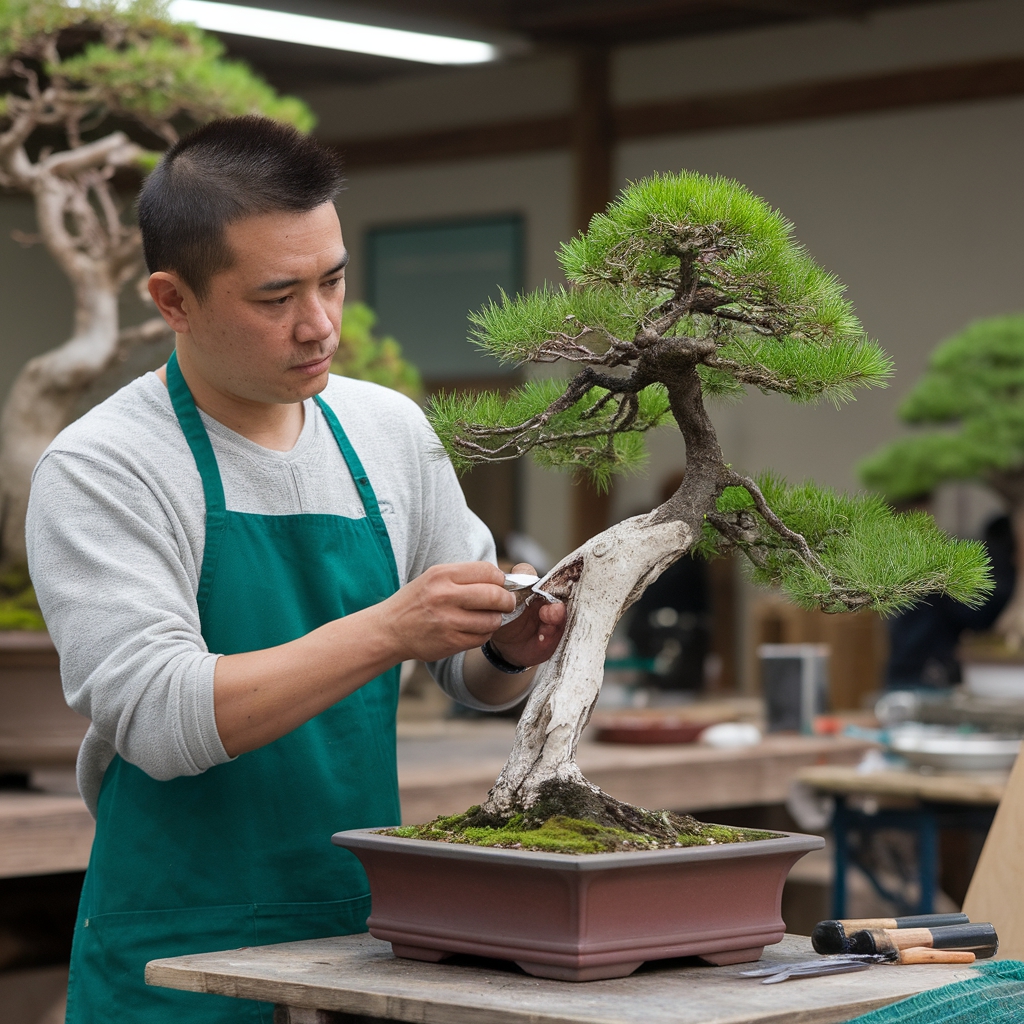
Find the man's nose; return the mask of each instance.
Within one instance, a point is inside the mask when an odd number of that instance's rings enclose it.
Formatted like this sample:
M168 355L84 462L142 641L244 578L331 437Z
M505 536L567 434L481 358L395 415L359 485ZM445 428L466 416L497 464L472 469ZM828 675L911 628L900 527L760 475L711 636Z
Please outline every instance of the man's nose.
M302 342L322 341L332 335L334 331L334 325L324 305L318 296L313 296L299 306L299 318L295 325L295 336L297 341Z

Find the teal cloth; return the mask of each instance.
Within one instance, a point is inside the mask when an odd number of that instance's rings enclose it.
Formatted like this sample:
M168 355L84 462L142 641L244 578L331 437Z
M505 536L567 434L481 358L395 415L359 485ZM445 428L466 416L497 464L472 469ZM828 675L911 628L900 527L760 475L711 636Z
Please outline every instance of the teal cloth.
M982 962L975 965L976 975L971 978L927 991L853 1019L846 1024L1024 1024L1024 962L1012 960Z

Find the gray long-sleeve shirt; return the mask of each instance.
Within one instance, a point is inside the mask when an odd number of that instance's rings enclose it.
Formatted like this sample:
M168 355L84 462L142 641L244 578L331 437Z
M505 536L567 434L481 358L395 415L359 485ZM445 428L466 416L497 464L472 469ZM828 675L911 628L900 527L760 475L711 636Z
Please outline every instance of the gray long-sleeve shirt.
M137 379L64 430L44 453L34 473L27 523L29 564L41 609L60 655L63 685L69 705L92 721L78 758L78 788L95 815L102 778L115 753L159 780L198 774L229 759L217 733L212 682L218 653L209 651L201 633L196 597L205 542L205 505L201 479L163 383L153 372ZM434 564L494 559L494 544L486 527L467 507L450 462L437 454L437 440L419 408L403 395L367 382L332 376L322 396L337 414L371 481L394 551L401 585ZM288 453L264 449L202 413L222 476L228 510L269 515L325 513L354 518L365 514L354 483L322 412L308 399L301 436ZM496 711L471 697L462 679L463 654L429 666L444 690L463 704Z

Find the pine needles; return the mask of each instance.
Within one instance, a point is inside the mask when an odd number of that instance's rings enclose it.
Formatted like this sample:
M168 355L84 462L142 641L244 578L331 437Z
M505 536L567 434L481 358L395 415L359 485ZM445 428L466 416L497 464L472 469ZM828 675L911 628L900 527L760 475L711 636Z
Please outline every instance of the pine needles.
M905 609L929 594L942 593L971 606L979 605L994 586L983 547L979 542L949 539L926 513L896 513L882 498L872 495L844 495L808 482L794 487L773 474L766 474L756 481L768 504L785 525L806 539L819 564L807 563L756 511L751 495L741 487L728 487L718 500L717 511L727 522L740 524L747 536L743 541L731 540L708 522L697 550L709 557L731 546L742 547L750 562L753 581L781 588L796 605L835 612L867 608L887 614Z
M895 501L927 494L944 481L979 478L991 482L1024 475L1024 315L982 319L938 347L931 357L928 369L901 405L899 415L907 424L934 425L932 430L897 440L863 461L858 468L862 481ZM1000 487L1001 491L1017 493L1020 487Z

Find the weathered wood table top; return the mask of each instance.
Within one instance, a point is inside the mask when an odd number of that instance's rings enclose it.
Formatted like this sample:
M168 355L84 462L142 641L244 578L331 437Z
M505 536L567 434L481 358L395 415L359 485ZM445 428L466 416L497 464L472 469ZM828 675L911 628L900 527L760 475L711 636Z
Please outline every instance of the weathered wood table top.
M973 969L954 965L874 966L861 972L762 985L759 980L738 976L752 965L709 967L690 959L647 964L630 978L582 983L559 982L531 977L496 962L463 958L457 963L430 964L393 957L389 944L364 934L157 960L147 965L146 978L150 984L277 1003L276 1021L286 1024L330 1024L352 1019L348 1015L425 1024L832 1024L923 991L969 977ZM780 944L766 949L761 964L814 958L808 937L787 935Z
M854 794L922 800L943 803L995 805L1001 801L1008 779L1008 773L978 772L938 772L926 773L911 769L891 769L861 773L852 767L832 764L803 768L797 774L798 780L824 792L840 794Z
M577 750L577 761L587 778L615 797L642 806L694 812L704 809L785 802L791 784L801 769L818 764L855 765L871 744L860 739L791 735L768 735L757 745L736 749L717 749L697 743L632 745L594 742L586 733ZM403 822L410 823L427 822L438 815L455 813L483 800L511 750L515 729L513 722L440 722L406 723L399 725L398 763Z

